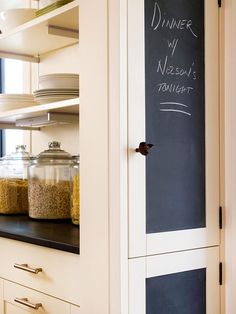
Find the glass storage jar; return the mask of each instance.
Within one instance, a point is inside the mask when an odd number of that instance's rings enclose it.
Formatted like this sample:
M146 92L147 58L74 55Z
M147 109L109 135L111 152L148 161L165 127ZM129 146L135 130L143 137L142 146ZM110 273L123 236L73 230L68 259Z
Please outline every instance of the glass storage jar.
M74 156L74 164L72 170L72 191L71 210L71 215L72 223L76 225L79 225L80 223L80 182L79 171L80 157L78 156Z
M5 156L1 159L0 168L0 214L23 214L28 213L28 186L27 169L33 158L26 150L26 145L17 145L15 152Z
M73 157L68 152L61 150L59 142L54 141L49 143L49 149L42 152L37 156L28 169L29 181L29 217L36 219L70 219L71 211L71 194L72 189L71 170L73 166Z

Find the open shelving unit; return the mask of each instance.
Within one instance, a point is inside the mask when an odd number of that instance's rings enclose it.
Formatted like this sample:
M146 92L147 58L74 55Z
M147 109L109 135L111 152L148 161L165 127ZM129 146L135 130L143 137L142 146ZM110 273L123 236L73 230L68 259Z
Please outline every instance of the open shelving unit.
M79 1L75 0L74 1L39 17L36 18L13 29L7 33L0 36L0 57L19 59L21 60L33 62L40 62L40 55L65 47L78 43L79 39L79 23L78 19Z
M75 0L65 5L19 26L4 34L0 35L0 58L10 58L39 63L41 55L66 47L79 43L79 1ZM70 220L66 221L38 221L30 219L28 216L0 215L0 237L8 238L78 254L79 254L79 236L80 232L78 227L74 226ZM0 129L10 129L15 128L19 129L40 130L41 127L61 123L79 122L79 97L66 100L43 104L39 104L17 109L14 109L0 112ZM46 117L58 118L58 120L43 124L39 128L36 123ZM27 127L21 124L27 122Z

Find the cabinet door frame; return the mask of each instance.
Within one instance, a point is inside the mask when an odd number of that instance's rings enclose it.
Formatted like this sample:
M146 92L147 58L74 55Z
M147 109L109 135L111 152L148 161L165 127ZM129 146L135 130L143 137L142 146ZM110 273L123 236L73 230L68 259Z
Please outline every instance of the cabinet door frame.
M129 314L142 314L146 313L146 278L150 278L170 274L206 268L206 314L220 314L220 300L219 296L220 292L219 277L219 247L212 247L212 248L193 250L181 252L159 255L147 257L130 259L129 262Z
M205 104L205 144L206 150L205 154L206 162L206 228L201 228L168 232L146 234L146 206L145 185L146 181L145 176L145 157L135 152L135 148L145 139L145 65L144 28L144 0L128 0L128 86L129 90L128 101L128 110L129 168L129 257L134 257L148 255L219 245L219 218L218 214L219 204L219 102L218 43L218 7L215 0L205 0Z

